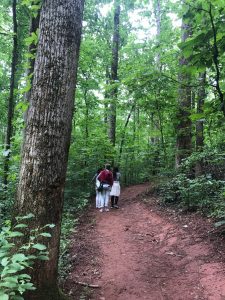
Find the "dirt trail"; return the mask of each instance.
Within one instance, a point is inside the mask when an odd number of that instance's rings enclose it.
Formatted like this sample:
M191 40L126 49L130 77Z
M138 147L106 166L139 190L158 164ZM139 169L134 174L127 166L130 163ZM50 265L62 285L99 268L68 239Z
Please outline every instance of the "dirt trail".
M178 217L172 210L165 212L159 209L154 199L144 195L137 200L137 195L147 190L147 184L130 187L123 190L120 202L120 209L101 213L93 208L87 218L93 222L85 220L80 224L80 228L74 238L74 244L71 250L72 262L74 267L66 283L66 289L70 291L71 299L120 300L140 300L144 299L153 300L192 300L196 299L225 300L225 264L223 255L220 251L215 249L215 244L206 232L211 229L211 224L199 216ZM80 282L99 286L99 288L84 288ZM151 202L147 206L144 202Z

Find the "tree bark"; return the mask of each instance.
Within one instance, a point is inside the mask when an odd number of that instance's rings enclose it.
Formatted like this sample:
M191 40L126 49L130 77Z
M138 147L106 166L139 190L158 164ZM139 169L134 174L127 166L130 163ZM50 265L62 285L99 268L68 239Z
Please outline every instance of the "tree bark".
M113 146L115 146L116 136L116 106L118 90L117 86L115 86L115 84L118 80L118 65L119 45L119 41L120 37L119 33L120 15L120 1L116 0L115 1L114 23L113 43L112 46L112 55L111 76L111 83L112 85L111 96L110 110L108 118L109 125L109 129L108 136L109 134L109 139Z
M206 95L205 87L206 79L206 72L199 74L199 83L200 85L198 90L197 101L197 113L199 114L203 113L203 108ZM202 118L196 121L196 151L202 152L204 145L204 124ZM199 161L196 163L195 172L196 176L198 176L202 174L202 163L203 162Z
M205 87L206 81L206 72L199 74L199 83L200 85L198 90L197 107L197 113L199 114L203 113L203 108L206 95ZM202 151L204 144L204 130L203 132L204 127L202 118L196 122L196 150L198 151Z
M191 121L189 117L190 113L192 100L191 95L191 87L189 87L190 83L190 76L185 73L181 68L188 65L188 59L181 57L180 62L181 72L179 76L180 85L179 92L179 109L177 117L178 119L177 133L176 152L176 168L179 167L183 159L187 158L191 154L192 148L192 142ZM182 42L186 42L187 38L191 36L191 28L187 21L185 16L183 17L182 30L183 31L182 38Z
M104 101L104 123L107 125L108 124L108 103L110 95L109 96L108 88L110 80L110 71L108 65L106 68L105 80L105 84L106 88L105 86ZM106 129L107 127L106 125Z
M57 287L57 277L61 219L63 203L63 197L71 132L76 78L81 32L84 0L43 0L40 19L40 34L36 57L35 61L33 83L30 95L30 104L27 114L21 166L16 203L16 213L22 215L32 212L36 217L30 227L39 227L52 222L55 226L49 244L49 261L40 262L35 265L32 272L32 280L38 289L25 297L30 300L56 300L60 298Z
M6 190L7 190L8 180L9 164L10 156L11 140L13 129L13 124L12 124L14 112L14 99L15 95L14 91L15 87L15 80L18 61L18 34L17 13L17 1L13 0L12 4L13 28L13 48L12 55L11 70L10 85L10 89L8 101L7 125L7 130L6 134L5 147L6 154L4 162L4 170L3 183Z
M130 111L127 117L124 127L122 134L120 146L119 152L119 156L118 159L119 163L120 163L123 150L123 146L125 141L125 136L127 127L129 123L130 118L135 107L135 102L132 106Z

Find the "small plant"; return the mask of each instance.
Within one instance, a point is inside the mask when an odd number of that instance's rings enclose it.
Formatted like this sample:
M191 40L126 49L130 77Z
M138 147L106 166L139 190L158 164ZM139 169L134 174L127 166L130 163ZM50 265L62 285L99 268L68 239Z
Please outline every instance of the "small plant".
M39 243L38 240L43 237L50 238L51 234L44 231L48 228L53 228L54 224L48 224L40 228L37 228L29 231L29 241L18 247L18 239L24 236L23 230L25 232L28 228L26 221L34 217L33 213L25 216L16 218L17 222L13 227L10 221L6 221L5 224L0 233L0 300L23 300L22 294L28 290L36 290L26 269L32 268L34 261L38 259L43 260L48 260L48 254L47 247L43 244Z

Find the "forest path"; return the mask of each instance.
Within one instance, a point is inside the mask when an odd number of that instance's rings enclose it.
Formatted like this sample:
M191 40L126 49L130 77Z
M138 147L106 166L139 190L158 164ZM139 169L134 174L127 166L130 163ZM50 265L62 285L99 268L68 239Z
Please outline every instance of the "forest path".
M223 254L214 246L218 246L218 240L214 241L209 233L211 229L211 222L196 215L179 216L172 210L162 210L157 203L156 198L143 194L150 186L146 184L124 188L120 201L120 209L101 213L93 208L79 226L74 238L74 242L71 249L73 268L66 283L66 289L70 291L71 299L81 300L85 299L106 300L162 300L191 300L198 299L225 300L225 263ZM94 286L84 287L81 283L87 283Z

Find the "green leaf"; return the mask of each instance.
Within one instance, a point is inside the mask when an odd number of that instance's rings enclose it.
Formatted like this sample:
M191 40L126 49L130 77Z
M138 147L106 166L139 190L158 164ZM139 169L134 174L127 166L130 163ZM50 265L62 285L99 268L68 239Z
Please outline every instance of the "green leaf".
M27 290L35 290L36 289L33 284L34 283L25 283L21 285L22 287L23 288Z
M4 281L7 282L19 283L18 282L18 277L16 276L13 276L9 277L4 277Z
M18 285L18 283L10 282L1 282L0 285L0 287L5 287L11 289L16 288ZM0 298L1 300L1 295Z
M27 274L19 274L18 277L18 279L29 279L30 281L31 277L31 276Z
M193 121L198 121L196 120L204 119L205 118L205 114L203 113L195 113L190 115L190 119Z
M25 228L29 226L26 224L24 224L20 223L22 224L18 224L13 228Z
M0 293L0 300L9 300L9 295Z
M17 295L13 296L10 298L13 300L23 300L25 299L21 296Z
M30 213L27 215L22 217L22 219L30 219L34 217L35 217L35 215L31 213Z
M24 234L20 232L16 231L11 232L9 233L9 237L19 237L24 236Z
M7 265L2 272L2 276L6 275L7 274L12 274L17 273L17 272L25 269L25 267L18 263L13 263L9 265Z
M50 233L43 232L45 233L42 233L38 234L45 237L49 237L50 239L51 235Z
M221 221L214 223L214 226L217 228L223 225L225 225L225 220Z
M47 224L42 228L49 227L50 228L54 228L55 226L55 224Z
M25 255L21 253L22 254L16 254L12 256L12 261L15 262L20 262L24 261L28 259Z
M38 244L35 244L31 247L41 251L47 249L47 247L45 245L37 243Z
M1 265L4 267L8 265L9 261L9 257L4 257L1 261Z
M6 244L2 246L1 245L1 250L8 250L15 246L15 244L13 243L8 243Z
M44 255L41 255L37 256L37 260L38 259L46 261L49 260L49 257Z

